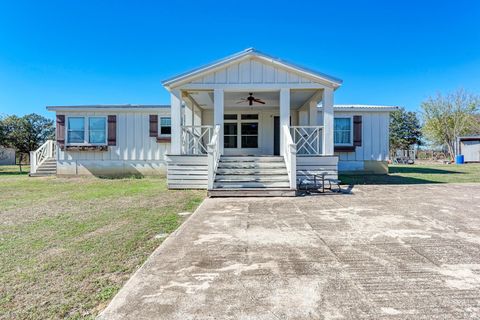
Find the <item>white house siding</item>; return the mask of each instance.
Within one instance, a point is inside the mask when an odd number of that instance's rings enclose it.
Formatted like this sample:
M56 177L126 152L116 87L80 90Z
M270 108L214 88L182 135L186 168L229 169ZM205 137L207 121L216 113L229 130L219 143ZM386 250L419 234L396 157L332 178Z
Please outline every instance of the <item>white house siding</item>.
M282 84L287 83L292 84L307 83L314 83L313 81L305 77L300 76L298 73L288 71L283 68L268 63L255 58L251 58L231 64L227 68L223 68L200 77L190 82L192 84Z
M154 137L149 137L149 115L157 113L159 117L170 115L170 109L166 108L165 110L129 111L112 111L104 110L92 112L59 112L56 114L64 114L66 123L69 116L100 116L117 115L117 128L116 146L108 146L108 151L78 151L58 150L57 174L62 175L108 175L139 174L146 175L165 174L166 170L165 154L170 150L170 143L158 143Z
M339 172L354 171L360 171L378 173L386 171L386 163L389 159L389 129L390 113L387 111L342 111L336 110L333 116L338 117L346 116L351 117L355 115L362 115L362 145L356 147L355 152L336 152L339 158L338 168ZM318 114L318 123L323 123L321 110Z

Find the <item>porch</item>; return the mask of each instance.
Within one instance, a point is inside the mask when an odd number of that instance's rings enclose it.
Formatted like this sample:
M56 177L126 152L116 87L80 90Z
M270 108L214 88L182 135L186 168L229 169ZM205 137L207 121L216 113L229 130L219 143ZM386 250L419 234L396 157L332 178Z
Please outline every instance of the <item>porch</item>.
M343 82L339 79L298 66L250 48L207 65L164 81L163 84L171 94L171 151L168 157L168 179L170 188L180 188L193 187L206 188L210 191L218 190L257 189L295 193L298 175L329 169L332 176L336 178L338 161L334 154L333 126L334 122L333 99L334 92ZM322 114L318 112L318 104L322 104ZM267 166L268 161L275 163L275 167ZM228 168L226 162L234 162ZM265 161L265 156L274 157Z
M315 173L328 172L327 178L337 179L337 158L333 153L333 92L329 90L293 90L283 88L277 91L226 91L221 89L196 91L187 90L179 93L178 97L172 93L172 147L167 161L169 188L173 189L194 188L208 189L210 193L220 190L253 190L252 195L260 189L274 195L294 194L299 180L304 180ZM265 103L250 105L247 99L250 95ZM180 111L175 122L175 104ZM318 104L324 105L323 113L318 112Z

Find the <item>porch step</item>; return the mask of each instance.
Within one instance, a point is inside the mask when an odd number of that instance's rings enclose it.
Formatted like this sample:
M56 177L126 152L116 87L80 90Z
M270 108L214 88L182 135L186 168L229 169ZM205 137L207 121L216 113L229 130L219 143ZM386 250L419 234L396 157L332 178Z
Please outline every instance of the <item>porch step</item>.
M253 162L257 163L266 162L270 163L273 162L279 162L284 163L284 158L280 156L223 156L219 159L221 163L232 162L236 162L234 163L240 162L244 163L249 162Z
M209 195L217 197L223 196L227 197L234 196L280 196L295 195L295 190L290 189L288 174L283 157L275 156L222 156L219 161L214 183L213 190L209 190Z
M55 159L53 158L49 158L44 161L37 169L35 173L31 173L28 175L32 177L36 177L47 176L56 175L57 171L57 164Z
M284 163L276 162L268 163L270 162L220 162L219 164L219 168L226 169L261 169L259 170L268 169L285 169L285 165Z
M274 167L267 170L260 168L244 167L246 168L227 168L217 169L217 175L272 175L281 175L288 174L284 166L282 168L281 166L277 168Z

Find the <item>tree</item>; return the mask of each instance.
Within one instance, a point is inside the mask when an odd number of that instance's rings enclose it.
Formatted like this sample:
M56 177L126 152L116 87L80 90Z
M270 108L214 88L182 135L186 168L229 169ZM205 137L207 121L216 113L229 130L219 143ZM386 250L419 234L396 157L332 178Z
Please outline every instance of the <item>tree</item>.
M422 103L421 107L424 124L423 132L428 139L439 146L446 146L451 159L455 156L455 145L457 137L459 136L472 134L480 130L480 126L478 120L478 113L480 110L480 97L462 90L444 95L439 94L435 97L431 97Z
M416 144L419 145L421 144L422 133L420 123L415 112L407 111L403 108L401 108L391 113L390 124L390 148L392 152L399 149L405 150Z
M44 117L37 114L31 114L20 117L13 115L5 117L1 122L2 124L0 125L5 133L5 146L13 148L19 153L19 161L20 171L22 171L22 162L25 154L29 154L29 152L35 150L41 146L45 141L54 137L54 131L55 129L53 120Z

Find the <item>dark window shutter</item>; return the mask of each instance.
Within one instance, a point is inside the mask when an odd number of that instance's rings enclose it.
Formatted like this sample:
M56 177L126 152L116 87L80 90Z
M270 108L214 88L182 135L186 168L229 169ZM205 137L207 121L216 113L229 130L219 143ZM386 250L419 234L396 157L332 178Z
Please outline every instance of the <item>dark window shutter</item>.
M150 115L149 120L150 125L149 134L150 137L157 137L158 135L158 115Z
M57 115L56 118L56 138L57 144L62 150L65 145L65 115Z
M362 144L362 116L354 116L353 119L353 124L354 128L353 137L354 146L361 146Z
M116 146L116 131L117 133L116 124L116 115L109 115L108 118L108 145L111 146Z

